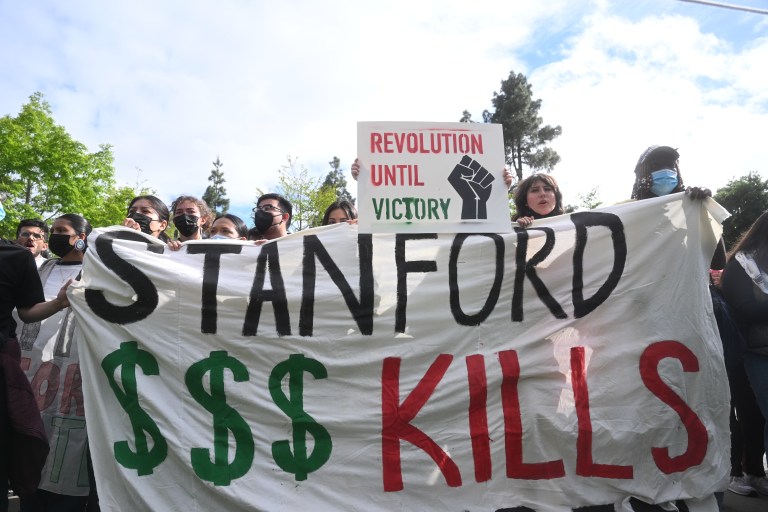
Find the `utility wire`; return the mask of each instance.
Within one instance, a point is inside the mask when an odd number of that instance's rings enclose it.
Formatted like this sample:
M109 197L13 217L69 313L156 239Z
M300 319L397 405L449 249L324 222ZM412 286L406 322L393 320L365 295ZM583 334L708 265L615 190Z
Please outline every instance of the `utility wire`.
M677 0L679 1L724 8L760 14L768 15L768 10L736 5L720 3L718 2L702 0Z

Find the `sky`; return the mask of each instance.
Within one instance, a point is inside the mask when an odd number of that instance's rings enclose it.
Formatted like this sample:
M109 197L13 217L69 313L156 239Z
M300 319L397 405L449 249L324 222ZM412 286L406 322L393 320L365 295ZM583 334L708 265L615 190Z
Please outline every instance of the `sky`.
M678 147L684 183L716 189L754 170L768 179L768 16L675 0L495 0L394 0L385 2L284 0L276 3L258 0L40 1L0 0L0 115L16 115L34 92L40 91L51 106L55 121L94 152L101 143L113 145L117 184L150 188L168 203L179 194L203 195L217 155L220 159L233 212L246 216L261 191L276 187L278 170L292 160L323 178L334 155L340 157L353 196L357 188L348 171L356 152L357 121L455 122L467 109L477 121L511 71L527 76L545 124L562 126L562 135L551 143L562 159L553 172L569 205L596 188L599 200L609 204L630 198L637 158L652 143ZM728 0L730 4L768 10L768 0Z

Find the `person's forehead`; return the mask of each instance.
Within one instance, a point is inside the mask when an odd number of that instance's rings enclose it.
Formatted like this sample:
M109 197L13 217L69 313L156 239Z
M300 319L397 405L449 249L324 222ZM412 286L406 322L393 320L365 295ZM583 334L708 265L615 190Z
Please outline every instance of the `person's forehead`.
M258 205L260 206L269 204L274 206L278 206L279 208L279 201L276 199L272 198L268 198L260 201Z
M341 208L337 208L333 210L332 210L329 215L331 217L346 217L347 213Z
M550 186L549 183L548 183L541 179L537 179L533 181L530 188L545 186Z
M184 201L178 205L177 206L176 210L187 210L191 209L194 210L198 210L198 208L197 204L192 201Z
M19 232L22 233L28 232L29 233L35 233L44 234L44 231L40 228L36 226L24 226L20 228Z
M225 228L234 229L234 224L230 219L224 218L220 218L213 223L213 227L215 227L219 229Z
M61 229L74 230L74 229L69 221L65 219L58 219L52 224L52 229Z
M154 210L154 207L151 202L146 199L140 199L133 203L131 207L133 209L150 209Z

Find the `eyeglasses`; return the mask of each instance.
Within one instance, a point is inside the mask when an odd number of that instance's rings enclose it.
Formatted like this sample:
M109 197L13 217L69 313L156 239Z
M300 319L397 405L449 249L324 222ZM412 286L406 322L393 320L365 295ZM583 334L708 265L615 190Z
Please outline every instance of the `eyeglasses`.
M254 207L253 210L254 213L260 210L268 213L277 212L282 214L284 211L278 207L275 206L270 204L264 204L266 205L262 205Z
M42 240L44 239L44 235L39 233L29 232L23 232L18 235L19 240L20 239L25 238L31 238L34 240Z

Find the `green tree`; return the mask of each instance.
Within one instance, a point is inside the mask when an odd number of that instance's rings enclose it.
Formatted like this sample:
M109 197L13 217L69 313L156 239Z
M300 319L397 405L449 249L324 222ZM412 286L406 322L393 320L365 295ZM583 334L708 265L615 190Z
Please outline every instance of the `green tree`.
M206 189L202 198L210 207L215 215L227 213L231 201L226 196L226 190L223 185L225 182L221 168L223 165L217 154L217 159L213 163L214 167L211 171L211 175L207 179L212 183Z
M544 170L550 172L560 160L559 155L546 145L563 132L560 126L542 125L543 121L539 114L541 99L533 99L532 88L524 74L515 74L513 70L507 79L502 81L500 92L494 92L492 103L495 109L493 113L486 110L483 114L483 121L501 124L503 128L506 163L514 169L518 180L522 180L524 166L534 171ZM460 121L471 122L471 114L465 110Z
M121 224L127 213L127 207L131 200L138 195L147 194L151 192L145 190L138 194L132 187L124 186L122 187L114 187L109 190L105 196L99 208L95 210L86 217L93 227L100 227Z
M723 222L723 238L729 250L738 239L762 213L768 210L768 181L762 179L758 172L751 172L745 176L731 180L723 187L718 190L714 196L715 200L728 210L732 215Z
M335 200L339 200L344 199L354 203L355 200L347 189L347 183L338 157L334 156L332 160L329 163L331 169L328 173L322 185L322 187L330 190L334 198L329 204Z
M110 145L102 144L97 152L89 153L85 145L73 139L64 127L57 125L53 119L50 105L45 101L41 93L37 92L32 95L15 118L8 115L0 118L0 189L9 195L5 205L9 215L0 227L0 232L3 236L14 235L17 220L29 217L38 217L48 220L64 213L78 213L89 219L98 217L107 199L115 192L114 181L113 157Z
M330 188L321 186L322 180L318 177L313 177L308 169L298 163L298 159L289 156L287 165L283 165L278 171L278 183L275 192L284 196L292 203L293 211L291 222L291 228L293 232L317 226L326 208L335 198L335 192ZM260 195L265 192L261 190L257 191Z
M580 202L580 206L588 210L594 209L599 207L604 203L599 199L598 192L598 187L593 187L589 192L585 193L579 193L578 198Z

